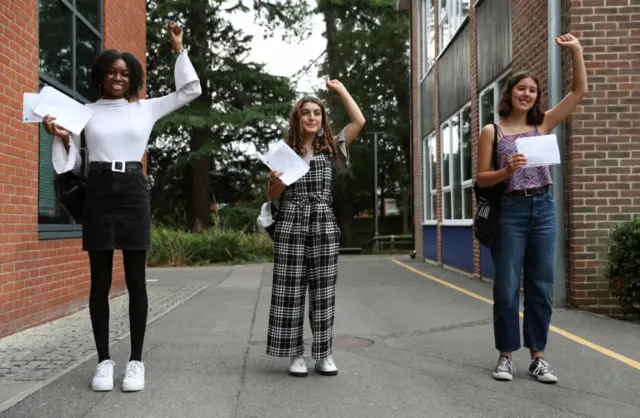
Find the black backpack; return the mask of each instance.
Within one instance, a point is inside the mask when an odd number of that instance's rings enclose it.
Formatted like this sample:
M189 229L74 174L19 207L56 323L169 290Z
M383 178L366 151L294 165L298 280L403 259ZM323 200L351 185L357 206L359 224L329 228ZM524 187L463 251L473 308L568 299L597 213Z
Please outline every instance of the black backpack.
M499 210L502 197L507 186L507 182L502 182L490 187L481 187L475 182L473 187L476 198L477 209L474 221L474 234L477 240L487 248L491 248L497 239L499 216ZM492 159L492 170L498 170L498 154L497 150L498 140L498 126L493 122L494 130L494 135Z

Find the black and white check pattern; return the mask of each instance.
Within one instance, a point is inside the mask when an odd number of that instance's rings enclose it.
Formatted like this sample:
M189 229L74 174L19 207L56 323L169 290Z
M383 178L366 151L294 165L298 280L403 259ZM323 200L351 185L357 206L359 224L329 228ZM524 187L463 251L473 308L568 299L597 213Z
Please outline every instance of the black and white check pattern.
M315 360L325 358L332 353L332 341L335 310L335 289L338 270L338 259L340 235L331 206L331 183L332 177L331 160L325 153L311 159L310 169L303 177L286 189L278 223L274 235L274 250L275 254L273 283L266 354L281 357L304 355L303 332L305 297L308 289L310 302L309 317L313 335L312 356Z

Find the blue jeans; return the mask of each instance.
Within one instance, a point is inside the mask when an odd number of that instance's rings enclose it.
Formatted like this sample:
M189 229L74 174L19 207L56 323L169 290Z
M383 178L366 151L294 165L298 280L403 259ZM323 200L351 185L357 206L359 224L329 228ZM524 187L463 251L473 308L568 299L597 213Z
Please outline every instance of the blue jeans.
M538 196L518 196L505 194L501 202L499 222L499 236L491 251L496 273L493 289L494 306L493 313L495 348L501 352L509 353L520 348L519 305L521 270L524 270L524 317L523 326L524 346L533 351L545 351L552 312L552 297L555 269L556 227L556 214L552 194L548 192Z

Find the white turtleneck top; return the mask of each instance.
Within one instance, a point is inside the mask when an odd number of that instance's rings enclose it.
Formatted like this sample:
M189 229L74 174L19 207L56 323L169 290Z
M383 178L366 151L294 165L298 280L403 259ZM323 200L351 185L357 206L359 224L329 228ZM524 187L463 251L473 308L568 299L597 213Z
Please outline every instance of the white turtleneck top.
M159 98L145 99L135 102L129 102L125 99L106 100L102 99L86 105L94 112L84 130L89 162L134 161L141 161L147 146L153 126L159 119L184 106L202 94L199 78L185 51L177 57L174 70L176 92ZM53 142L52 159L54 169L58 174L70 171L79 173L81 165L80 150L80 137L72 134L68 154L60 138L55 138Z

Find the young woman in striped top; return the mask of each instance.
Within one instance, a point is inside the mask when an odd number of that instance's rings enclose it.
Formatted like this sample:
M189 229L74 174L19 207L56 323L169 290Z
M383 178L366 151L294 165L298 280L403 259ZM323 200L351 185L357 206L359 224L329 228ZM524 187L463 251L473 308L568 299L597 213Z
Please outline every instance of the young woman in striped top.
M548 134L574 111L588 90L587 77L580 42L569 33L555 39L559 45L570 50L573 63L572 89L556 106L545 112L541 111L540 88L537 78L526 72L516 73L507 83L500 102L499 113L504 119L497 123L485 126L480 135L477 169L477 181L480 187L488 187L507 181L507 188L501 202L499 221L499 237L491 250L496 272L493 291L494 303L493 311L495 346L500 354L493 376L497 380L512 380L515 370L510 353L520 348L519 301L521 271L524 271L524 346L529 349L531 358L529 373L540 382L554 383L558 380L544 357L552 311L552 293L555 265L556 231L556 212L550 189L552 182L549 167L526 167L527 157L516 150L516 138ZM494 130L498 129L498 168L491 170Z

